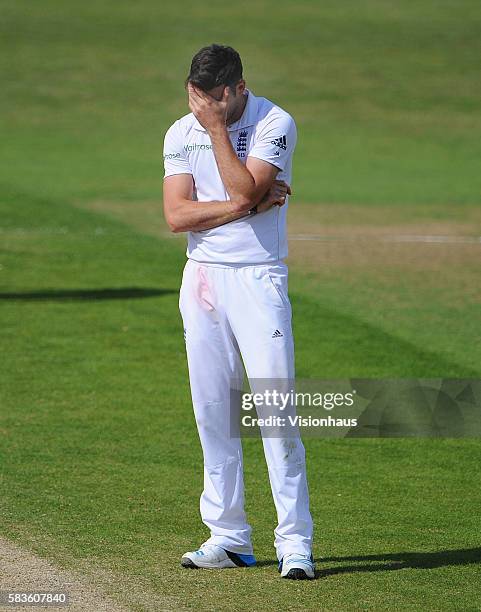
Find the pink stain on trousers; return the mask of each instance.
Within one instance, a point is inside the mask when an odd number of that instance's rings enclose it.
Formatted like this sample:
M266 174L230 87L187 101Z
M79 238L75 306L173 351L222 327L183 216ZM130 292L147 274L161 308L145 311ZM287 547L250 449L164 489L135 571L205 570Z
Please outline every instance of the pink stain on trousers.
M198 270L197 297L202 307L210 311L214 310L213 300L207 277L206 272L204 267L200 266Z

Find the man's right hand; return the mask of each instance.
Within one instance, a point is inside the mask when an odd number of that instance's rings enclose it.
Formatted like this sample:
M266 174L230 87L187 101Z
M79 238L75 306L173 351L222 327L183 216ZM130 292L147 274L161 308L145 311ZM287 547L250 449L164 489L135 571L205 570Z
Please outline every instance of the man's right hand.
M275 205L281 206L285 203L287 195L291 195L291 190L289 185L285 181L279 180L275 180L272 184L270 188L261 201L257 206L257 212L263 212Z

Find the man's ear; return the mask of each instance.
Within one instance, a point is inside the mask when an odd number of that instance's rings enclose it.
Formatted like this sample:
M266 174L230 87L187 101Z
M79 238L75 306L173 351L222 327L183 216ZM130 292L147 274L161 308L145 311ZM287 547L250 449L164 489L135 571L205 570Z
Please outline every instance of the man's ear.
M236 95L241 95L245 92L246 86L246 84L244 80L242 79L237 83L236 88Z

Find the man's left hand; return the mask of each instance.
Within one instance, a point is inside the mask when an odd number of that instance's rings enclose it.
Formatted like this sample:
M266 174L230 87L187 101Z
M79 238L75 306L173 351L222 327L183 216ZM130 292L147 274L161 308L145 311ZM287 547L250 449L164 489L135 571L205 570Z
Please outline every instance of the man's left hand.
M189 103L189 107L191 111L195 116L199 122L208 132L221 126L226 126L227 108L227 103L229 95L229 88L225 87L222 99L219 101L196 87L189 83L188 85Z

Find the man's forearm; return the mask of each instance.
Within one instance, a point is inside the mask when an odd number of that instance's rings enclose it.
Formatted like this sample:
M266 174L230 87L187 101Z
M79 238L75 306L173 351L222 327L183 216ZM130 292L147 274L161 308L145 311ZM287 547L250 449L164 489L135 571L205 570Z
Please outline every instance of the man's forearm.
M244 164L239 160L230 140L229 134L225 125L221 125L209 131L215 157L222 181L231 200L232 201L241 205L246 202L253 202L255 194L255 180Z
M172 231L176 233L181 232L207 230L230 222L239 219L248 215L248 210L240 209L230 201L221 201L199 202L188 200L182 200L177 205L174 211L167 215L167 219Z

